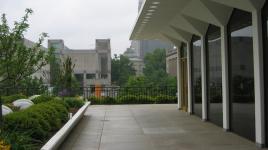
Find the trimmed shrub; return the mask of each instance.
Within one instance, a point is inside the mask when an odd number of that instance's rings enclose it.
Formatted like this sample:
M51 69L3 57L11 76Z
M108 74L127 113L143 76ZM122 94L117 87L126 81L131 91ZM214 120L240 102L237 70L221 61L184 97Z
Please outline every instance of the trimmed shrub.
M91 97L89 97L89 101L91 101L91 104L96 105L100 105L104 104L108 105L117 104L118 103L115 98L111 97L99 97L101 98L93 96Z
M17 95L3 96L2 99L2 103L5 104L11 103L19 99L23 99L27 98L25 95L21 94L15 94Z
M53 100L55 101L51 101L38 104L34 105L28 109L17 112L4 116L4 124L3 128L5 132L12 133L25 134L29 136L29 137L35 141L28 142L22 143L26 145L31 144L36 144L36 143L41 146L50 137L56 130L60 129L63 124L68 120L68 111L67 111L65 102L57 100ZM13 145L13 143L10 144Z
M69 108L80 108L84 105L84 101L76 98L68 97L69 98L64 98L64 102L68 105Z
M155 99L153 97L144 95L139 95L141 96L137 96L138 101L139 99L139 104L151 104L155 103Z
M133 95L125 95L127 96L122 96L118 98L118 102L121 104L138 104L139 102L139 98L138 100L137 96Z
M161 95L157 96L156 95L155 100L156 104L170 104L178 102L177 101L177 97L175 96Z
M53 97L48 95L42 95L38 97L33 99L32 101L36 104L43 103L43 102L47 102L53 99Z

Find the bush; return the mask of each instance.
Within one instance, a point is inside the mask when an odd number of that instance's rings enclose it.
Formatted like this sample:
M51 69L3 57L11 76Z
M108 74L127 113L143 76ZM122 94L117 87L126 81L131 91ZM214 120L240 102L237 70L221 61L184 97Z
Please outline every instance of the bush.
M5 104L11 103L19 99L23 99L27 98L25 95L21 94L14 94L16 95L4 96L2 98L2 103Z
M64 102L68 105L69 108L80 108L84 105L84 101L76 98L68 97L69 98L64 98Z
M175 96L161 95L157 96L156 95L155 100L156 104L170 104L178 102L177 101L177 97Z
M106 104L106 105L117 104L118 103L115 98L111 97L99 97L101 98L93 96L91 97L89 97L89 101L91 101L91 104L95 105L99 105Z
M177 98L176 96L162 95L156 96L155 98L151 96L145 95L125 95L114 98L110 97L99 97L101 98L95 97L89 97L89 101L91 101L91 104L94 105L102 105L119 104L170 104L175 103L177 102Z
M28 143L29 142L22 143L26 145L39 143L38 144L41 146L54 132L55 131L61 128L61 127L68 119L68 112L66 108L66 104L62 101L57 100L51 101L43 103L37 104L27 109L4 116L4 124L3 128L5 132L12 133L24 134L26 133L30 138L35 140ZM11 143L12 145L15 143ZM36 141L41 141L39 142Z
M37 97L32 100L35 104L44 103L42 102L47 102L53 99L53 97L48 95L42 95L38 97Z

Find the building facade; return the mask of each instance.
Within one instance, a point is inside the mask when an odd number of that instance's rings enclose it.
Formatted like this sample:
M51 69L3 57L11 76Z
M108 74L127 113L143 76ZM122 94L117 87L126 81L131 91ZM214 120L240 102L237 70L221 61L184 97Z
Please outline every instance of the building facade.
M237 0L233 1L213 0L160 0L156 1L152 0L146 0L132 33L131 40L153 39L157 39L173 43L177 48L177 68L178 90L178 108L184 110L190 114L198 115L202 120L211 122L221 127L226 131L230 131L255 142L258 146L262 147L268 144L268 56L267 48L268 48L268 27L267 23L268 19L268 2L265 0Z
M74 70L74 75L79 82L80 82L82 86L97 86L95 85L104 86L110 86L111 84L111 54L110 39L97 39L96 41L96 45L95 49L71 49L64 45L64 41L62 40L48 40L48 47L52 47L55 48L55 52L56 56L62 60L67 57L70 57L75 65Z
M136 73L136 76L140 76L143 75L143 71L144 67L145 67L144 62L141 58L138 57L134 49L130 48L128 48L124 53L123 55L127 57L128 57L131 62L134 69Z

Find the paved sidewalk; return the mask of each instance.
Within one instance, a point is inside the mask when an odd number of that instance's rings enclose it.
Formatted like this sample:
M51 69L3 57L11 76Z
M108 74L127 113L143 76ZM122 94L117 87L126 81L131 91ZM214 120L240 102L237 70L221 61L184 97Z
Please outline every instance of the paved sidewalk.
M90 106L87 111L84 117L61 147L62 150L257 150L254 143L249 141L234 134L224 132L221 128L209 123L203 122L197 117L188 115L177 110L175 105L116 105L112 106Z

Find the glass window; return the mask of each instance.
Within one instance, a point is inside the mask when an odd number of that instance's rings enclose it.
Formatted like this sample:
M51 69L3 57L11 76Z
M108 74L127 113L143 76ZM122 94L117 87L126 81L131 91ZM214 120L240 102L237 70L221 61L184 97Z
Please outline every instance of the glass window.
M86 77L88 79L95 79L96 77L96 75L94 74L87 74Z
M202 93L201 74L201 38L197 36L194 35L191 42L192 64L192 77L193 83L192 87L193 101L193 113L198 116L202 118Z
M83 74L75 74L75 76L78 82L83 83L83 77L84 79Z
M264 56L264 70L265 76L264 74L265 80L264 78L265 82L265 99L266 105L265 103L266 109L266 136L267 134L266 139L266 144L268 144L268 100L267 102L268 94L268 68L267 70L268 66L268 51L267 53L268 45L268 1L267 1L264 6L263 11L263 30L265 33L263 39L264 37L264 52L263 50Z
M216 26L212 25L210 25L208 29L206 38L207 50L207 80L208 108L208 118L209 120L217 125L222 126L223 122L222 105L222 80L221 59L221 37L220 28Z
M253 58L253 51L252 28L252 17L251 13L235 9L233 13L228 26L229 46L229 55L230 65L229 63L230 71L230 89L231 111L231 130L238 134L251 140L255 141L255 117L254 86L254 81Z

